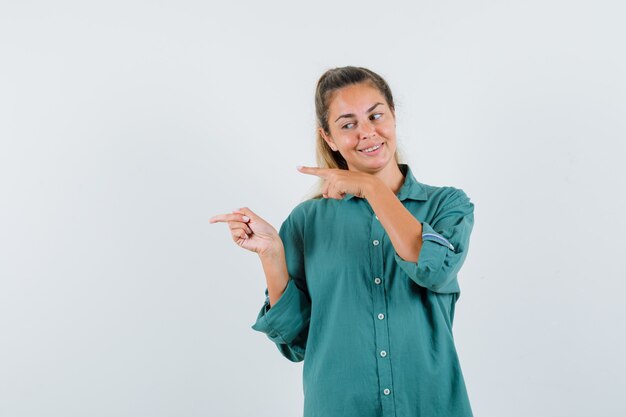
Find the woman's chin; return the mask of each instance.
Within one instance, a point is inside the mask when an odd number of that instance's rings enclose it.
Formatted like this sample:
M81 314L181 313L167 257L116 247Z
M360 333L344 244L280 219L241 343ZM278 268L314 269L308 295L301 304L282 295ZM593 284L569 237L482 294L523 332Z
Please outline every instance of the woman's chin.
M364 162L357 164L348 164L350 170L360 171L363 172L374 173L378 172L382 170L392 163L395 165L395 161L393 157L387 160L383 159L372 160Z

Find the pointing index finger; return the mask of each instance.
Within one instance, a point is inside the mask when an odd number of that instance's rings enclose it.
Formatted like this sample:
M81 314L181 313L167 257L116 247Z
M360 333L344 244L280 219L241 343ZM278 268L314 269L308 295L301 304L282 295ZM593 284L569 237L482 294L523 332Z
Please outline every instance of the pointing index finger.
M297 169L302 173L308 174L311 175L315 175L324 178L326 173L327 169L323 168L315 167L297 166Z

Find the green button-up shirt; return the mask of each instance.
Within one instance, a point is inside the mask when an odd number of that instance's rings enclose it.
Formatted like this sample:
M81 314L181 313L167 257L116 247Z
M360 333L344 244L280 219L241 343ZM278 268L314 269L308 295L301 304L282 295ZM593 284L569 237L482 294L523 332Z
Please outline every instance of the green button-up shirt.
M457 275L466 257L473 220L474 205L461 189L426 185L416 181L408 165L399 164L405 179L397 197L423 226L423 244L417 262L409 262L399 256L367 200L348 194L342 199L310 199L297 205L280 227L279 234L283 241L290 280L282 296L270 308L268 295L252 328L266 334L284 356L294 362L303 360L304 417L462 417L473 416L454 342L452 328L455 305L460 295Z

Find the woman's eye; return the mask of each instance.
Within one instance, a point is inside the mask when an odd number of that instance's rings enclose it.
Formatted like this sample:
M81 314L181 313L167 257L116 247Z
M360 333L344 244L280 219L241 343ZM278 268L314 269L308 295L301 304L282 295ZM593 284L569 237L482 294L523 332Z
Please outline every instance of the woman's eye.
M353 128L351 127L355 124L353 123L349 123L343 126L344 129L348 129Z
M382 113L376 113L371 116L371 119L373 120L380 119L378 118L382 117Z

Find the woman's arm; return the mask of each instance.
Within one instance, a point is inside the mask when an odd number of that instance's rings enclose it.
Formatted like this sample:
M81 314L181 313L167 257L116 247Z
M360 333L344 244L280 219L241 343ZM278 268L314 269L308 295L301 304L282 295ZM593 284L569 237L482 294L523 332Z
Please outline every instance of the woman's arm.
M252 328L265 334L275 343L282 354L291 361L303 361L305 352L311 311L311 301L306 288L306 281L304 275L304 250L302 232L303 213L295 209L283 223L278 232L268 223L248 208L244 207L229 214L221 214L210 218L210 223L224 222L228 224L233 241L243 248L257 253L261 261L267 284L266 299Z
M469 242L474 222L474 206L463 190L447 187L441 191L446 196L440 198L437 211L433 218L429 218L428 222L420 220L421 233L411 237L416 241L415 245L419 246L418 261L407 260L396 249L395 258L396 262L415 283L432 291L442 293L459 292L457 275L468 253ZM404 227L411 228L410 222L406 227L394 218L393 204L385 205L383 195L379 202L371 203L380 212L377 216L381 222L381 216L391 216L389 222L396 234L388 233L396 241L392 243L395 249L399 248L406 236L400 228Z
M273 306L280 298L284 292L289 280L288 272L285 255L284 248L281 241L280 247L268 253L259 256L265 274L270 305Z
M306 286L304 262L304 251L302 230L303 222L303 214L301 210L294 209L281 226L279 232L279 244L270 246L267 250L259 254L267 280L266 299L258 314L257 319L251 328L266 334L268 338L274 342L283 356L292 361L302 361L305 354L311 310L311 302Z

